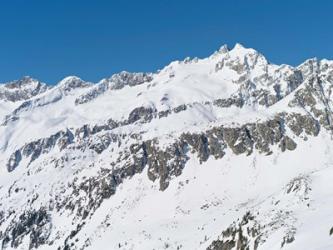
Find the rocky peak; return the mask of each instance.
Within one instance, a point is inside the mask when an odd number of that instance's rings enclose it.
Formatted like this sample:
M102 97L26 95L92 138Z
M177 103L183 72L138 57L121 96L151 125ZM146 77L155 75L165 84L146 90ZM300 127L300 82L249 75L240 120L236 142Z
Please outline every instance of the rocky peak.
M305 62L298 66L298 67L302 72L305 75L303 76L308 76L315 73L315 74L318 73L319 67L320 62L319 62L317 58L312 58L305 61Z
M219 52L223 54L228 52L229 50L228 46L225 44L223 45L222 45L218 51Z
M141 84L145 82L149 82L152 81L153 77L151 73L132 73L125 71L121 72L113 75L109 78L102 79L100 83L105 84L107 83L109 85L110 89L120 89L127 85L129 86L133 86Z
M113 75L109 78L102 79L101 81L91 88L85 93L81 95L75 100L75 104L77 105L89 102L94 99L95 99L109 90L115 90L120 89L126 86L134 86L142 84L145 82L150 82L153 78L153 74L149 73L132 73L125 71L121 72Z
M91 84L82 80L81 78L74 76L69 76L60 81L57 85L59 88L66 92L69 92L73 90L74 89L80 88L84 88L90 86L91 86Z
M245 48L242 44L238 43L237 42L234 46L233 50L247 50L247 48Z
M229 48L228 48L227 44L225 44L223 45L209 57L211 58L215 58L221 56L219 55L223 55L229 52Z
M237 61L245 65L246 68L252 70L258 67L262 68L266 67L269 63L264 56L257 51L253 49L249 48L245 48L245 47L238 43L234 46L234 47L229 53L230 57L230 61L231 60Z
M48 86L44 83L40 82L40 81L28 76L26 76L21 79L6 83L0 85L0 100L10 101L13 102L25 100L44 92L48 89Z
M5 87L12 89L17 88L23 88L29 86L34 85L39 82L39 81L29 76L25 76L21 78L23 79L16 80L5 84Z

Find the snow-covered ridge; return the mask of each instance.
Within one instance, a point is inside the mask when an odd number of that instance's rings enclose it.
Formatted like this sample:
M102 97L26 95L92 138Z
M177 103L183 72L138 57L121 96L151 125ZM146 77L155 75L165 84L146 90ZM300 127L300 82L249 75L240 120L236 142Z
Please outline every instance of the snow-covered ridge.
M87 82L75 76L67 77L55 85L49 86L29 77L0 86L0 233L1 249L57 249L61 250L158 249L192 250L197 249L221 250L252 249L331 249L333 236L332 197L333 156L332 151L333 111L333 61L310 59L296 67L272 64L256 50L237 44L231 49L224 45L207 58L186 58L182 61L175 61L155 73L131 73L124 71L95 83Z

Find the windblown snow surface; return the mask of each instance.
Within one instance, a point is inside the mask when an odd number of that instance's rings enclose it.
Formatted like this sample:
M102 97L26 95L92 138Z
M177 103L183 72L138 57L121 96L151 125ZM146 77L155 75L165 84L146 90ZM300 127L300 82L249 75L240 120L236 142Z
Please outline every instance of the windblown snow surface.
M56 85L50 86L29 77L0 85L0 231L1 249L77 249L84 250L137 249L141 250L160 249L192 250L197 249L221 250L244 249L333 250L333 172L332 115L333 61L310 59L297 67L270 64L259 52L236 44L232 50L224 46L209 57L202 59L196 58L173 62L156 73L134 73L122 72L97 83L86 82L77 77L67 77Z

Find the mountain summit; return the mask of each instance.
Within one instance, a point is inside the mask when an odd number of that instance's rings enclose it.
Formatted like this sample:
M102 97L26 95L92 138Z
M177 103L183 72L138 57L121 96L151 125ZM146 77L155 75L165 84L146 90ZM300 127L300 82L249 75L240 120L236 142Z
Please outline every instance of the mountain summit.
M333 169L332 118L333 61L310 59L296 67L272 64L259 52L236 43L233 49L223 46L208 58L187 58L182 61L174 61L156 73L132 73L124 71L93 84L76 77L67 77L53 87L29 77L0 85L0 231L1 249L57 249L61 250L158 249L192 250L197 249L216 250L251 249L332 249L333 225Z

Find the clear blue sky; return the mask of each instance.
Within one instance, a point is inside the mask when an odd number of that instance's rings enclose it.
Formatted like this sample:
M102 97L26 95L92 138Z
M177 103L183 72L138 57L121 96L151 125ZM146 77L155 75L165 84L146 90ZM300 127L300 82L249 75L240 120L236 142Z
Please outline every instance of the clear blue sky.
M260 51L272 62L296 65L308 57L329 58L333 59L333 1L325 0L232 0L226 1L218 0L90 0L0 0L0 82L16 79L25 75L29 75L52 84L69 75L76 75L88 81L97 81L122 70L135 71L154 71L174 60L190 56L205 57L225 43L231 47L237 42Z

